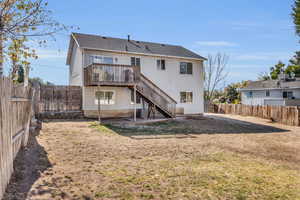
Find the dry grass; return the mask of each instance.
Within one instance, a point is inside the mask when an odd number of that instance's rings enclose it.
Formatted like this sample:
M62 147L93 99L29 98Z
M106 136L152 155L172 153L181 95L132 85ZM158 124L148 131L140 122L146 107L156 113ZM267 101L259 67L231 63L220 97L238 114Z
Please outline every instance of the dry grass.
M238 199L300 199L300 128L273 124L253 118L242 118L244 121L237 121L235 116L224 119L214 116L209 118L182 120L141 125L131 125L109 124L101 126L90 122L53 122L45 123L41 134L37 139L40 145L44 147L47 154L42 158L49 161L52 166L43 171L27 192L21 199ZM8 195L9 199L13 199L13 195Z

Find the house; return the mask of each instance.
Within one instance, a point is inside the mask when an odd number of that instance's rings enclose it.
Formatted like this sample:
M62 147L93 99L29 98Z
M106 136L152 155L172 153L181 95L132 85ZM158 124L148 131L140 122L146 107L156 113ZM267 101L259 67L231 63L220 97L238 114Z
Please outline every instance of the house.
M67 59L67 65L69 65L69 85L76 86L81 86L83 91L82 108L86 117L96 117L99 109L101 113L101 117L131 117L137 115L144 117L151 117L158 113L166 117L172 118L179 114L202 114L204 110L203 95L203 88L204 84L203 75L203 62L207 59L183 47L179 46L132 40L129 35L127 39L121 39L88 34L72 33L71 35Z
M280 74L278 80L254 81L250 81L247 87L240 89L241 92L242 104L249 105L270 105L293 106L300 106L300 78L291 78L284 74Z

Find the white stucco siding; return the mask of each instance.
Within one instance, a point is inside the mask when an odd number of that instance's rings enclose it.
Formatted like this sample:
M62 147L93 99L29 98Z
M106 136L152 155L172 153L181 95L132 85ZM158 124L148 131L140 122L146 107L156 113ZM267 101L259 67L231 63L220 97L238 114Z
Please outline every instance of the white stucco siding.
M131 90L125 87L100 87L100 89L97 87L84 87L83 90L83 110L97 110L98 106L95 102L96 98L95 95L96 91L113 91L114 93L114 99L115 103L111 105L101 105L101 110L119 110L134 109L134 105L132 104L131 103Z
M177 101L177 108L184 108L184 114L198 114L204 112L204 105L203 94L204 90L203 69L203 62L199 60L182 59L165 57L151 56L123 54L109 52L99 51L89 51L85 51L85 55L89 55L90 54L95 55L112 56L114 59L114 64L121 64L130 65L131 63L130 57L137 57L141 59L141 71L143 75L144 75L153 82L165 92L170 96ZM180 62L193 62L193 75L180 74ZM193 92L193 103L180 103L180 92ZM166 69L165 71L157 69L157 63L156 63L158 59L164 59L166 63ZM85 56L85 65L88 63L88 56Z
M83 79L82 74L83 70L82 65L82 52L80 48L79 48L75 43L73 47L72 54L70 63L69 78L69 85L78 86L82 86L83 84Z

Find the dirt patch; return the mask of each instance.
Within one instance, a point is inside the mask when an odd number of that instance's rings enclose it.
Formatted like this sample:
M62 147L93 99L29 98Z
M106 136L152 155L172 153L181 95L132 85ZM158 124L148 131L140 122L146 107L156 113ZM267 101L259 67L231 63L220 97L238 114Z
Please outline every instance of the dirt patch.
M274 124L260 119L243 117L218 115L211 115L200 119L181 119L150 124L128 125L121 125L116 123L99 126L95 123L82 121L48 122L43 124L43 129L40 135L36 137L36 142L22 157L24 161L16 171L20 173L18 178L9 186L5 199L300 199L300 156L300 128ZM36 173L33 179L27 178Z

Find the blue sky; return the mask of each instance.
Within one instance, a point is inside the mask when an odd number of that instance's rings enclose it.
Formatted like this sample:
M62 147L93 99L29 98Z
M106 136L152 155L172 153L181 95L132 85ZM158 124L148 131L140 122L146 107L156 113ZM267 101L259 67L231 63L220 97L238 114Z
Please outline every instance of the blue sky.
M299 38L295 37L292 21L290 14L293 0L197 0L159 0L130 0L126 1L118 0L103 1L95 0L75 0L69 1L51 0L48 7L53 11L55 18L66 25L75 25L81 28L77 32L125 38L129 33L134 40L148 41L181 45L203 56L219 52L227 54L230 58L228 66L229 75L226 84L242 80L255 80L260 72L265 72L280 60L287 62L294 52L299 49ZM59 33L56 42L49 42L48 48L39 48L39 60L33 62L32 78L37 76L57 84L68 84L68 68L65 64L69 38L68 33Z

